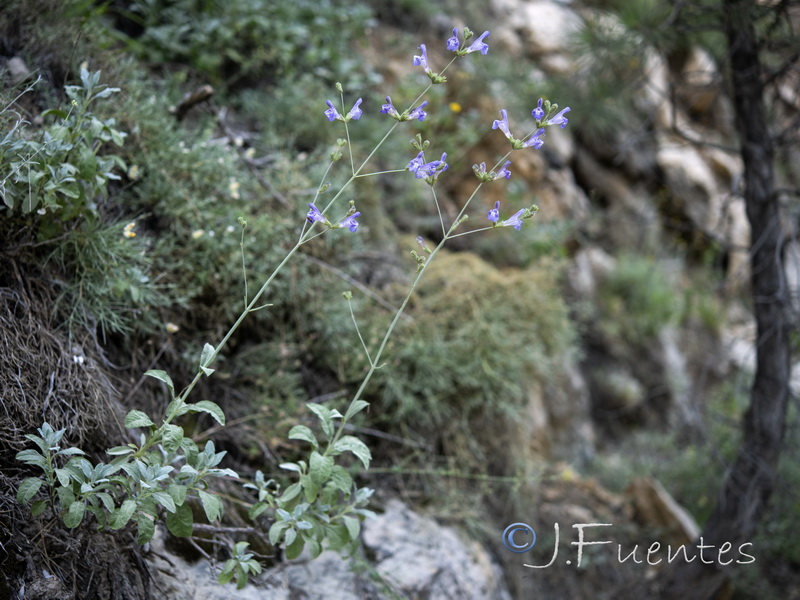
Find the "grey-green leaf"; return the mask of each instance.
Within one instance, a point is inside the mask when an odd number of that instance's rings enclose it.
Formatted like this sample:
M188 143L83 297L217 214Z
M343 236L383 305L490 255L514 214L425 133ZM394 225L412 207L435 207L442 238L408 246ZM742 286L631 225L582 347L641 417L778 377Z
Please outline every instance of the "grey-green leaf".
M353 436L344 436L339 439L333 447L334 454L339 454L348 451L354 454L363 464L365 469L368 469L371 458L371 454L369 448L360 440Z
M75 501L71 503L67 512L63 517L64 524L69 528L76 528L82 521L84 516L85 508L83 502Z
M288 439L294 439L306 441L311 443L316 450L318 447L318 443L311 429L303 425L295 425L290 431L288 435Z
M17 501L21 504L27 504L37 493L43 483L41 479L32 477L28 477L21 482L17 491Z
M131 410L126 416L124 422L124 426L129 429L131 428L148 427L154 425L154 424L147 414L138 410Z
M222 517L223 507L222 503L218 496L199 490L197 490L207 518L210 523L221 518Z
M350 404L344 418L348 420L360 412L365 408L369 406L368 402L362 400L358 400Z
M193 516L191 508L186 504L182 504L176 508L175 513L168 513L166 519L166 524L169 531L174 535L178 537L192 537Z

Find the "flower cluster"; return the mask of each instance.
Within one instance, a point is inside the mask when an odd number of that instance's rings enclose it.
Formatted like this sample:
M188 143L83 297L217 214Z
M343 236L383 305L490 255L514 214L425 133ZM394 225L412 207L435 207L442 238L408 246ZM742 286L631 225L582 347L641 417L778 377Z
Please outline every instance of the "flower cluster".
M352 109L348 112L346 116L344 117L339 113L330 100L325 100L329 108L324 113L331 122L335 120L346 122L350 120L359 120L363 112L360 108L360 104L362 103L362 98L359 98L355 103Z
M313 203L307 204L310 208L306 216L309 223L321 222L329 228L334 229L348 228L351 232L355 232L358 228L359 224L356 219L362 214L351 207L346 216L336 224L332 224L319 210Z
M416 157L411 160L407 166L407 170L415 174L417 179L424 179L429 185L433 185L441 173L447 170L449 166L445 161L447 154L443 153L440 159L425 163L424 152L421 150Z
M485 56L488 51L488 46L483 40L490 35L487 30L476 40L469 46L460 50L460 43L457 28L453 28L453 36L448 39L446 45L447 49L456 53L457 56L462 56L479 50ZM466 27L464 31L465 42L472 38L474 33Z
M511 173L508 167L511 163L511 161L506 161L497 173L493 170L487 172L485 162L481 162L480 165L473 165L473 170L480 181L483 183L491 182L501 178L510 179Z
M488 220L492 222L494 227L513 227L519 231L523 220L530 218L538 211L538 207L535 204L528 208L521 209L507 219L500 221L500 202L496 201L493 209L489 210L487 216Z
M538 149L542 147L544 143L545 128L559 124L562 129L567 125L568 120L565 116L571 109L567 107L558 112L558 104L552 104L547 100L540 98L536 107L532 111L536 127L535 131L521 139L515 138L510 131L507 112L504 108L500 110L501 119L493 121L492 129L500 129L509 140L515 150L531 147Z
M415 119L422 121L428 116L424 109L427 106L428 102L424 101L418 106L409 110L399 113L394 106L390 97L386 95L386 103L382 105L380 113L388 114L399 121L407 121Z

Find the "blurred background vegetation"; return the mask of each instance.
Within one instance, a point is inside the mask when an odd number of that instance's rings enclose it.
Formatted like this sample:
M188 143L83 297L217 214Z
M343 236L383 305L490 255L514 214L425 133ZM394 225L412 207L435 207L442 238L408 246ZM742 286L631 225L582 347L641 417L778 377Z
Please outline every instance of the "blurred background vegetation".
M322 119L325 98L336 98L334 84L341 81L348 99L365 97L365 118L351 128L354 152L363 157L387 128L375 114L385 95L413 98L421 79L406 68L419 42L447 37L450 14L480 29L483 2L407 0L236 0L106 0L7 0L0 9L0 55L23 60L26 70L17 75L6 67L0 97L0 174L5 208L0 211L0 285L11 288L38 282L49 290L43 301L68 355L94 354L126 407L156 408L161 400L138 380L144 370L157 366L186 382L204 342L219 339L243 307L242 251L250 290L260 284L294 241L339 130ZM518 234L476 236L446 252L432 268L388 349L386 364L365 395L372 406L355 427L374 450L375 469L359 477L385 497L397 493L495 543L499 524L532 517L531 494L562 477L563 465L619 494L635 476L655 476L702 523L713 506L725 467L736 451L739 418L747 403L749 372L712 382L701 405L702 431L688 431L650 417L642 407L612 412L593 406L597 439L562 439L547 451L530 453L512 446L522 438L509 435L535 388L555 401L570 393L565 384L577 365L590 366L594 348L612 348L645 388L646 355L666 333L678 331L700 345L721 338L734 297L724 292L726 249L707 241L701 244L678 227L626 244L605 236L606 228L636 227L606 214L607 200L590 194L591 218L581 226L567 213L543 218ZM297 449L284 439L291 425L309 420L303 405L310 400L343 407L367 367L341 293L352 288L361 333L369 343L379 339L415 270L408 254L418 234L437 239L437 215L413 178L397 177L361 181L354 192L364 220L358 235L327 235L310 245L280 278L267 299L271 306L250 316L202 393L218 397L233 425L215 434L239 472L270 471ZM586 26L574 41L575 63L586 74L519 78L520 67L497 51L454 72L449 86L434 91L429 109L437 118L410 126L449 154L454 183L443 183L444 206L451 206L477 155L487 147L488 126L501 106L522 115L542 93L572 107L570 124L578 144L647 136L651 115L636 112L633 94L643 78L645 44L676 58L699 42L713 55L721 52L718 37L691 39L654 27L667 16L666 2L583 2L616 15L625 35ZM800 476L792 453L781 463L782 482L762 531L759 560L799 568ZM615 259L590 303L578 300L565 283L576 248L594 242ZM643 390L615 378L594 378L592 388L638 403ZM507 187L509 204L536 197L537 188L515 173ZM378 153L374 170L403 167L411 147ZM769 589L767 573L748 573L737 594ZM214 95L181 113L181 99L206 84ZM645 203L663 205L663 186L655 182ZM797 448L797 428L792 426L787 445ZM211 425L201 420L196 425L199 436ZM9 449L0 467L11 468ZM109 427L108 442L122 434Z

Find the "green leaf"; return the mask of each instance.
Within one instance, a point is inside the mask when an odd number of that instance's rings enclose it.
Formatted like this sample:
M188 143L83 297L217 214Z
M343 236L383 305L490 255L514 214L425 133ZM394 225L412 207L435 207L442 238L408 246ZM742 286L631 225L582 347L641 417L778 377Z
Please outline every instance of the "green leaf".
M66 526L71 529L77 527L83 520L85 509L83 502L75 501L71 503L67 512L63 517L63 521Z
M131 428L148 427L154 425L154 424L146 413L138 410L131 410L126 416L124 422L124 427L131 429Z
M17 491L17 501L21 504L27 504L37 493L43 483L41 479L32 477L28 477L21 482Z
M335 464L330 477L330 485L348 495L352 490L352 478L349 473L345 468Z
M271 545L276 546L280 540L284 531L292 525L288 522L284 521L275 521L271 526L268 533L268 537Z
M368 469L371 458L371 454L369 448L360 440L353 436L344 436L339 439L333 447L332 450L336 455L348 451L354 454L363 464L365 469Z
M310 442L315 449L319 448L316 438L310 428L302 425L295 425L290 431L288 435L288 439L295 439Z
M167 492L172 498L177 506L183 505L187 496L188 488L185 486L174 483L170 483L167 489Z
M170 396L174 399L174 385L169 375L165 371L161 370L149 370L144 373L144 375L160 380L166 384L170 392Z
M134 452L133 448L129 446L116 446L107 450L106 453L112 456L121 456L129 454Z
M70 485L70 472L66 468L62 469L55 469L55 474L60 484L65 487Z
M172 424L168 424L164 426L163 438L163 442L164 449L168 452L174 452L179 448L184 437L184 431L182 427Z
M220 407L214 402L205 400L196 403L187 405L191 413L202 412L209 414L221 425L225 425L225 421L226 421L224 413Z
M16 460L24 463L38 466L44 470L47 470L47 464L45 458L38 452L29 448L16 454Z
M304 496L307 502L312 503L317 497L319 493L319 485L308 475L302 475L300 479L300 483L303 488Z
M351 540L356 540L358 539L361 527L360 521L356 518L349 516L343 516L343 521L346 528L349 534Z
M316 539L312 538L305 538L306 547L307 547L309 554L312 559L316 558L320 555L322 551L322 547L320 543Z
M333 423L331 410L321 404L313 403L308 403L307 406L320 420L323 431L329 440L333 435Z
M169 531L177 537L191 537L193 531L192 527L193 523L193 514L191 509L187 504L183 504L176 507L175 513L168 513L166 517L166 524Z
M210 523L221 518L222 517L223 507L222 503L218 496L199 490L197 491L207 518Z
M203 348L201 355L200 362L200 368L207 377L214 373L214 369L209 368L209 366L213 360L215 355L215 348L210 344L206 343Z
M173 513L176 511L176 507L175 503L173 499L168 493L164 492L155 492L151 495L153 499L171 513Z
M299 482L296 482L287 487L283 494L281 495L280 500L283 504L285 504L295 499L302 491L302 487Z
M135 500L131 499L126 499L118 509L114 512L110 521L110 527L115 530L120 529L127 524L136 510L137 504Z
M369 406L369 403L362 400L358 400L350 404L348 408L344 417L345 420L348 420L360 412L365 408Z
M31 513L34 517L38 516L42 514L46 508L46 500L41 499L34 502L31 507Z
M338 551L340 550L350 542L350 536L348 530L344 524L337 523L326 526L326 532L328 540L328 546L331 550Z
M316 451L312 451L309 461L309 474L314 483L321 486L329 480L334 466L334 461L332 457L322 455Z
M59 450L56 454L63 456L67 456L84 455L85 453L84 451L78 448L67 448Z
M248 516L250 520L254 520L266 511L269 507L268 503L262 502L258 502L250 508L248 512Z
M298 557L301 553L303 549L305 541L302 536L298 536L294 541L285 548L285 556L287 560L292 560Z
M155 523L147 514L140 513L137 518L137 543L142 545L152 540L155 530Z

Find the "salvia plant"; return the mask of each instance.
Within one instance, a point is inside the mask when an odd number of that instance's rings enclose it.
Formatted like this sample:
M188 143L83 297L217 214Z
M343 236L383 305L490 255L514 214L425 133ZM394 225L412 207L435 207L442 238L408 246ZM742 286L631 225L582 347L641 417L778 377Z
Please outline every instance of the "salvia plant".
M356 549L362 520L372 514L367 507L373 490L358 487L341 457L350 454L368 471L371 459L370 449L357 437L345 433L348 422L370 405L361 397L375 372L379 369L387 342L431 261L450 239L498 228L519 228L538 211L536 205L524 206L509 215L499 201L479 218L486 224L469 230L464 225L482 188L511 178L512 153L541 148L548 127L566 127L568 110L541 98L532 110L528 132L513 136L505 108L490 127L500 130L510 142L510 149L490 167L484 162L472 166L478 182L473 192L466 198L452 222L447 222L437 199L436 184L448 169L447 151L433 152L418 133L411 142L411 149L395 170L369 172L372 157L405 123L428 119L426 93L435 85L444 84L454 62L473 53L487 54L489 31L477 37L466 27L461 33L456 29L444 45L454 56L439 72L432 69L424 43L411 61L431 79L427 87L403 109L396 107L391 97L372 116L391 121L385 136L365 158L358 161L350 143L351 128L366 115L362 97L347 103L343 87L338 83L339 104L327 99L323 114L333 124L343 128L344 137L338 139L314 198L308 205L296 242L252 298L245 287L244 310L216 346L207 342L198 354L196 376L178 393L170 376L162 370L150 370L144 374L163 383L171 399L164 413L155 420L140 410L130 410L125 419L125 427L140 430L137 441L107 450L108 462L92 463L81 449L61 447L64 430L55 431L46 423L28 438L37 447L19 452L17 459L42 470L42 476L24 479L18 489L17 499L39 516L49 507L70 529L79 526L91 514L98 528L120 529L134 523L140 544L153 538L156 522L163 519L169 532L178 537L192 536L194 516L189 503L200 505L208 522L218 521L223 516L223 503L214 489L213 479L224 477L239 481L255 496L248 514L257 528L268 523L267 536L271 545L283 548L286 559L296 558L304 549L313 559L326 548L346 553ZM433 248L420 236L410 254L416 266L416 274L404 299L376 348L370 348L360 333L351 305L354 326L370 366L344 412L315 402L307 405L318 421L318 429L296 424L288 433L288 438L308 444L304 459L278 465L294 481L285 486L258 471L251 481L220 465L225 453L217 452L211 440L200 449L179 424L186 414L205 413L224 426L226 418L220 406L208 400L190 401L191 393L201 378L213 376L215 361L232 335L250 313L268 306L262 300L277 276L301 247L318 237L336 232L357 233L361 214L353 200L345 199L349 188L360 178L391 175L412 176L428 191L439 216L442 238ZM245 542L236 543L218 578L223 584L235 580L240 588L261 568ZM334 194L326 179L339 161L344 162L347 179ZM349 304L353 293L345 291L344 298Z

